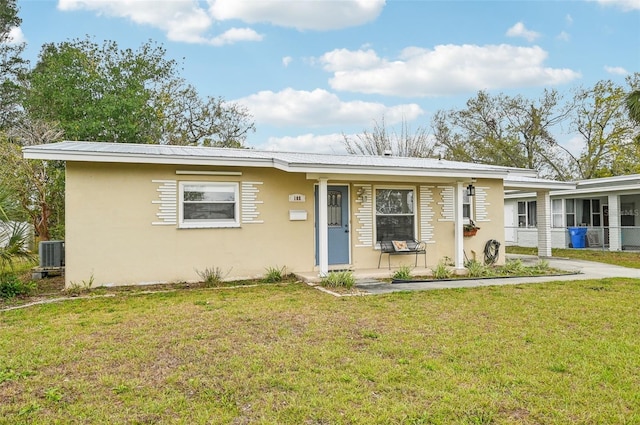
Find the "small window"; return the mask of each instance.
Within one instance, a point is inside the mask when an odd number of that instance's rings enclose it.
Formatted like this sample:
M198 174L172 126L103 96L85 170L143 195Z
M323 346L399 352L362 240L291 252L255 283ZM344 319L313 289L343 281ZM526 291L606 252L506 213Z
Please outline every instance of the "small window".
M566 217L566 223L567 227L572 227L576 225L575 203L575 199L567 199L566 201L565 199Z
M537 213L536 209L537 203L536 201L518 201L518 227L537 227Z
M464 217L466 223L468 223L471 218L471 205L470 198L467 194L466 190L463 190L463 219Z
M563 200L559 199L553 199L552 202L552 227L563 227Z
M235 183L189 182L180 182L180 227L187 228L239 227L239 207L238 199L239 185Z

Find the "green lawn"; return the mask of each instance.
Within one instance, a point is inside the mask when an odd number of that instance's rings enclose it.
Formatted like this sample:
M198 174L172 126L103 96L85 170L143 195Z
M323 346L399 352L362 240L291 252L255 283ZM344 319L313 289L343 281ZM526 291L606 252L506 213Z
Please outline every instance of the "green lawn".
M578 259L605 263L634 268L640 268L640 252L636 251L619 251L615 252L591 249L552 249L552 256ZM512 246L505 247L507 253L537 255L537 248L532 248Z
M164 423L203 424L640 424L640 280L604 280L400 293L378 296L336 298L299 283L264 285L238 288L196 289L151 294L114 292L112 297L73 300L0 313L0 423L71 424L101 423L152 424Z

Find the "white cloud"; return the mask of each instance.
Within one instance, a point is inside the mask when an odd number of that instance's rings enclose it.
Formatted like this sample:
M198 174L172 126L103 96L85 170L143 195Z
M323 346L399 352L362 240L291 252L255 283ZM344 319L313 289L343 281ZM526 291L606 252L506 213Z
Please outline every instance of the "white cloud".
M299 30L331 30L361 25L377 18L385 5L386 0L336 0L332 1L300 0L293 1L289 0L208 0L210 6L209 11L214 18L221 20L238 19L248 23L270 23L278 26L295 28Z
M345 154L346 151L342 142L344 135L338 133L323 135L306 134L297 136L270 137L267 142L255 147L264 150L287 152L304 152L334 154Z
M573 23L573 17L569 14L568 13L565 17L565 21L570 27Z
M233 28L214 38L210 40L210 44L217 46L228 44L233 44L240 41L261 41L263 38L263 36L259 34L252 29L248 28Z
M526 39L527 41L532 42L539 38L540 34L534 31L528 30L522 22L519 22L507 30L506 35L510 37L521 37Z
M619 67L605 66L604 68L607 73L616 75L620 75L625 76L623 75L628 75L629 73L625 68L621 67Z
M563 41L567 42L571 40L570 34L564 31L561 31L556 38L561 41Z
M162 1L153 2L136 0L59 0L58 7L62 11L89 10L97 13L120 18L127 18L138 24L150 25L166 32L168 39L175 41L179 41L191 43L205 43L209 41L202 35L212 26L213 20L199 4L197 0L184 0Z
M285 68L289 66L293 60L293 58L289 56L287 56L282 58L282 63Z
M595 1L606 6L613 6L618 7L625 11L640 10L640 0L595 0Z
M410 121L418 117L424 113L420 106L414 103L388 107L381 103L358 101L343 101L336 95L325 90L301 91L288 88L279 92L264 91L233 101L246 106L254 117L257 123L264 123L276 126L297 126L317 127L341 125L358 125L365 126L369 125L372 119L378 119L384 115L386 123L393 125L403 120Z
M12 45L24 43L26 42L26 39L20 27L12 27L9 31L8 35L6 39L6 44Z
M437 96L473 92L483 89L497 89L532 86L551 86L570 82L581 77L580 73L569 69L550 68L542 66L547 57L547 52L538 46L528 47L520 47L502 44L482 46L472 45L438 45L433 50L414 47L404 49L396 60L382 59L370 50L354 52L342 49L329 52L318 59L325 69L334 73L329 82L332 88L336 90L397 96L416 97Z

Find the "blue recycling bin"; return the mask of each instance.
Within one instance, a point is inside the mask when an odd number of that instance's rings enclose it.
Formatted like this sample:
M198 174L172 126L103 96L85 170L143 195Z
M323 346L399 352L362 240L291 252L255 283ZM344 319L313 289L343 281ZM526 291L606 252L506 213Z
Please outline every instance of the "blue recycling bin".
M571 241L572 247L575 248L585 248L586 232L587 234L587 227L569 227L568 229Z

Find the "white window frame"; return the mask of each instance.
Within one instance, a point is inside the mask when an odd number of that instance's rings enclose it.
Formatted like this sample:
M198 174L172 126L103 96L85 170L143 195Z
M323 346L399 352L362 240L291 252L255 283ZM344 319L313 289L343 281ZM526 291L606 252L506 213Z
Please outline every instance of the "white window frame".
M378 190L409 190L413 191L413 204L414 230L413 228L414 239L417 239L418 231L418 211L417 188L414 186L373 186L373 203L372 207L374 236L376 243L376 248L380 250L380 245L377 236L377 218L378 216L376 206L376 199Z
M178 224L179 228L235 228L240 227L240 200L239 183L235 182L221 182L199 181L181 181L179 184L179 193L178 204L179 219ZM184 217L184 190L185 186L193 186L193 185L211 188L232 188L234 195L234 219L207 220L199 221L189 221L185 222Z
M516 208L517 208L518 226L520 228L537 228L537 217L534 215L537 213L537 209L531 206L535 203L537 206L537 200L528 200L526 201L518 201ZM525 209L525 213L520 213L520 203L524 204ZM524 226L521 225L521 220L522 216L524 219Z
M564 200L565 208L565 223L567 227L573 227L578 225L577 220L576 204L576 200L574 199L566 199ZM569 217L573 217L573 224L569 224ZM572 211L569 211L569 208L567 208L567 205L572 205Z
M473 197L468 196L466 189L467 188L463 188L463 224L469 224L474 218L473 204L472 199Z
M564 206L565 204L564 199L552 199L551 202L552 203L551 208L551 213L552 217L551 223L552 227L556 228L560 228L564 227L564 220L565 216L564 212ZM559 209L554 208L559 205ZM558 223L555 222L559 219Z

